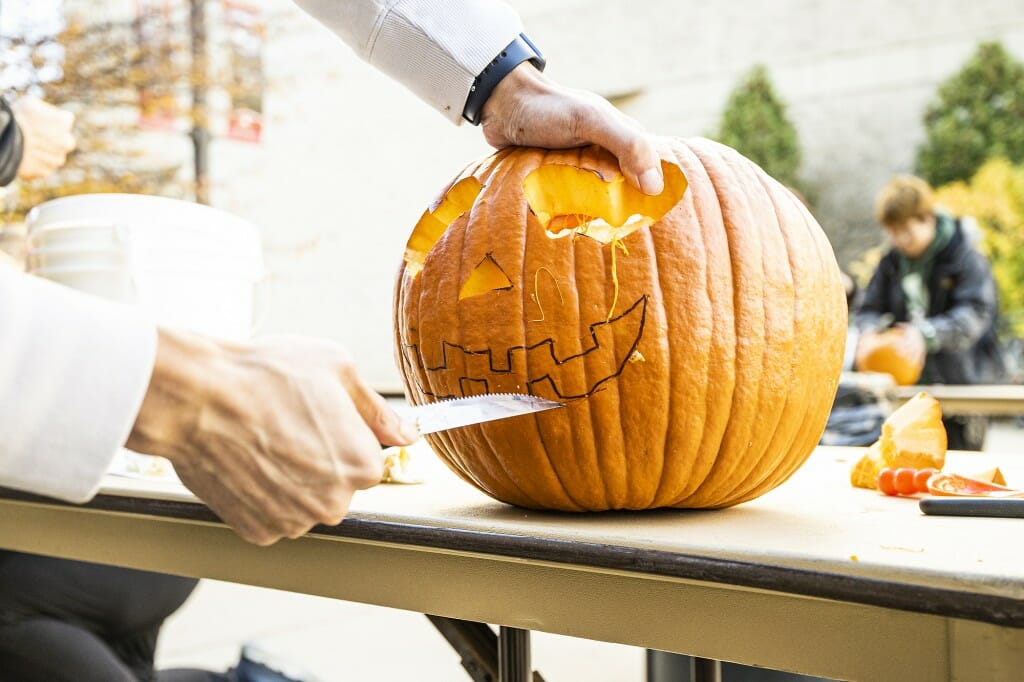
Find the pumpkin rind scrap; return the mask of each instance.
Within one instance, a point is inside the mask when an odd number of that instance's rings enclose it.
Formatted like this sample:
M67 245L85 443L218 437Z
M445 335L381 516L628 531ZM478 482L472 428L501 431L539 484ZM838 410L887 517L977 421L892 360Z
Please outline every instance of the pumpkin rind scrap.
M409 397L415 404L486 392L525 392L568 402L566 408L428 435L431 446L458 475L499 500L527 507L575 511L672 507L723 507L755 498L782 483L806 460L822 434L838 383L846 335L845 295L833 251L817 223L794 195L732 149L704 139L665 140L666 199L640 202L621 181L613 156L599 148L553 151L524 148L503 150L467 169L449 188L461 188L462 204L455 211L447 188L433 205L445 208L447 228L437 229L437 215L428 211L416 232L395 285L396 354ZM611 198L582 216L549 215L552 206L531 206L523 184L533 184L533 198L573 191L576 172L527 177L552 163L599 171ZM536 191L537 178L565 184L560 191ZM586 236L592 218L603 238ZM587 193L602 192L588 180Z

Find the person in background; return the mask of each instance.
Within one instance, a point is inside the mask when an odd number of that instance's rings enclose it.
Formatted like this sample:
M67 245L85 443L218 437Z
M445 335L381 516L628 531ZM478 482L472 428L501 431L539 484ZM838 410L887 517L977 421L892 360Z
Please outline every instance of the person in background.
M418 437L367 384L344 349L329 341L291 338L230 345L200 335L156 327L139 311L85 295L0 267L0 429L6 440L0 452L0 485L81 503L91 499L119 446L167 457L184 483L244 539L262 545L303 534L316 524L336 525L344 518L354 492L380 482L380 444L409 444ZM497 148L514 144L561 148L597 143L614 153L627 180L646 193L659 194L664 184L654 139L598 95L563 87L543 76L544 57L526 36L516 11L499 0L310 0L298 3L340 35L362 57L403 84L454 123L480 124L486 140ZM289 679L244 652L237 667L225 674L194 670L154 671L154 653L161 624L191 594L195 580L9 552L0 558L0 680L193 682L220 680L264 682ZM15 126L7 119L3 153L11 164L37 174L67 153L67 135ZM41 150L38 170L29 170L34 148Z
M893 325L903 327L904 354L908 357L924 357L924 367L918 384L963 384L1001 382L1005 371L996 331L998 308L997 290L987 259L974 247L965 230L963 221L936 207L932 189L923 179L908 175L896 176L882 188L876 199L875 216L893 246L880 261L866 289L854 319L862 338ZM988 422L983 416L944 416L950 449L980 450L983 446Z

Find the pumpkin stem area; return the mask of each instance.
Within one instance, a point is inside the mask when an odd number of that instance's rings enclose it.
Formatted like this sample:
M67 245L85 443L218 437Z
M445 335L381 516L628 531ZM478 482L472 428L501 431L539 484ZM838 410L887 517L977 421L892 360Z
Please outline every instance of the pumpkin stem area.
M627 182L621 174L607 182L595 171L566 164L544 164L531 172L523 179L523 190L529 206L551 238L559 238L569 235L583 235L607 244L624 237L636 230L657 223L681 198L689 184L678 165L662 160L662 169L666 185L659 195L646 195Z

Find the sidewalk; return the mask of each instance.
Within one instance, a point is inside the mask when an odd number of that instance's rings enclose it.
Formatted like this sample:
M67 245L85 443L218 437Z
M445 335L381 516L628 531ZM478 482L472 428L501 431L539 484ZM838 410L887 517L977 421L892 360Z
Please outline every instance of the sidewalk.
M383 682L413 680L420 682L461 682L470 680L454 651L422 614L214 581L203 581L183 608L169 620L161 639L157 657L159 667L190 666L222 671L237 660L241 643L253 638L318 676L322 682ZM533 665L550 682L597 682L642 681L644 676L643 649L533 632Z

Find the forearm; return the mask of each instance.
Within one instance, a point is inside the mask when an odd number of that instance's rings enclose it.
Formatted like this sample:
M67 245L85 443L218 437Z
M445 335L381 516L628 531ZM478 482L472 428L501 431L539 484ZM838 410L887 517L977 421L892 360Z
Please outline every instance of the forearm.
M921 326L922 334L925 338L929 352L944 351L961 352L969 349L982 337L992 322L994 311L982 306L962 305L944 314L927 318Z
M389 2L382 0L296 0L298 5L341 37L361 58L401 83L451 121L459 123L473 81L486 65L523 30L521 21L514 9L499 0L400 0Z

